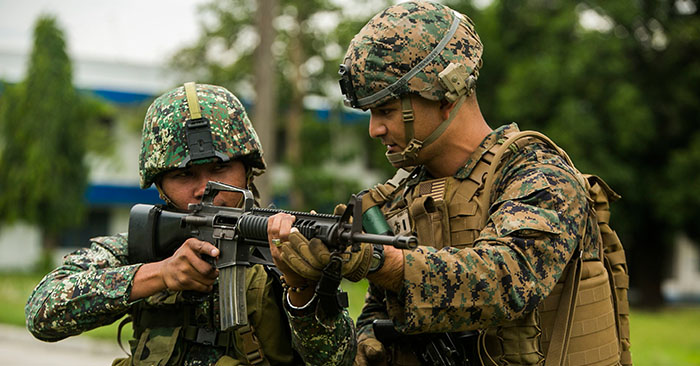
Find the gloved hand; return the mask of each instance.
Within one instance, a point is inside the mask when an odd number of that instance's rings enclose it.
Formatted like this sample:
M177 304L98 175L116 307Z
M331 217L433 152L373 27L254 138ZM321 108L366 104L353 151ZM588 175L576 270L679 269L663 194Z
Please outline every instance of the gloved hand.
M372 365L383 366L387 365L386 352L382 343L375 338L370 337L362 340L358 343L358 347L356 356L353 366L365 366Z
M298 230L294 230L289 234L288 241L279 246L281 253L280 257L291 269L301 276L312 280L316 280L320 279L323 268L329 263L331 253L321 240L314 238L309 241ZM365 277L368 271L372 257L373 248L371 244L362 243L359 252L352 252L348 249L343 255L342 275L352 281L356 282Z
M344 277L353 282L357 282L366 276L370 266L373 252L373 245L362 242L360 251L356 253L352 253L350 260L344 264L342 270ZM342 204L335 205L333 214L339 216L343 215L348 205ZM361 257L356 260L357 264L350 263L356 258L354 257ZM352 218L351 216L348 223L352 223ZM351 269L357 267L354 271Z
M334 207L334 211L333 214L338 216L342 216L345 211L347 207L346 205L341 203L342 204L339 204ZM352 223L352 217L349 219L351 220L350 223Z

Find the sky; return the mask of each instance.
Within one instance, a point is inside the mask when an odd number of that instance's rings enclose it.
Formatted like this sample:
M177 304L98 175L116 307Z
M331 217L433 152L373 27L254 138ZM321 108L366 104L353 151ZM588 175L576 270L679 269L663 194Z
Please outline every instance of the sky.
M121 0L117 1L73 0L0 0L0 52L27 54L31 49L33 28L38 15L49 14L56 16L59 26L63 29L69 54L74 58L116 62L160 64L175 51L184 45L192 43L200 32L196 15L196 7L208 0Z

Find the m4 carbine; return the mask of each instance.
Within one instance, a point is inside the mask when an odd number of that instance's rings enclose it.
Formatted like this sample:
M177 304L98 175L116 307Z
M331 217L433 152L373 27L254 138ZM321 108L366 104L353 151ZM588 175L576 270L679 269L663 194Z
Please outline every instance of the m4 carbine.
M219 286L221 331L247 325L247 312L245 298L245 275L246 267L256 263L272 265L267 234L267 219L278 212L286 212L297 217L293 225L307 238L319 238L333 253L343 253L349 247L358 252L360 243L391 245L397 248L410 249L417 247L417 238L413 236L399 236L362 233L362 214L360 197L353 195L343 215L318 214L254 207L255 200L251 191L218 182L211 182L207 183L201 203L189 204L188 211L170 211L154 205L138 204L132 207L129 220L128 255L130 263L144 263L162 260L172 255L187 238L194 238L212 243L221 251L215 266L219 269ZM242 194L243 207L222 207L213 204L214 197L220 192L237 192Z

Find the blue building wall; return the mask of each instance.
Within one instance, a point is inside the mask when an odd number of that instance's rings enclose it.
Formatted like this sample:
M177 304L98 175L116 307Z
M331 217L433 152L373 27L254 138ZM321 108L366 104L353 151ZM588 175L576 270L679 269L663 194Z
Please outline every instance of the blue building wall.
M160 198L157 190L154 186L147 189L142 189L137 186L111 185L107 184L90 184L86 192L85 197L88 203L92 206L132 206L137 203L152 204L160 204L164 203Z

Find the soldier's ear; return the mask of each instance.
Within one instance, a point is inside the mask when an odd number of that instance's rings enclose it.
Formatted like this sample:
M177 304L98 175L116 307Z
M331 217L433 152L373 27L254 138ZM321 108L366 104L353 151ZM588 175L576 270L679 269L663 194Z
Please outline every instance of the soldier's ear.
M452 109L456 107L457 103L455 102L451 102L446 99L444 99L440 101L440 114L443 120L445 120L450 117L449 116Z

